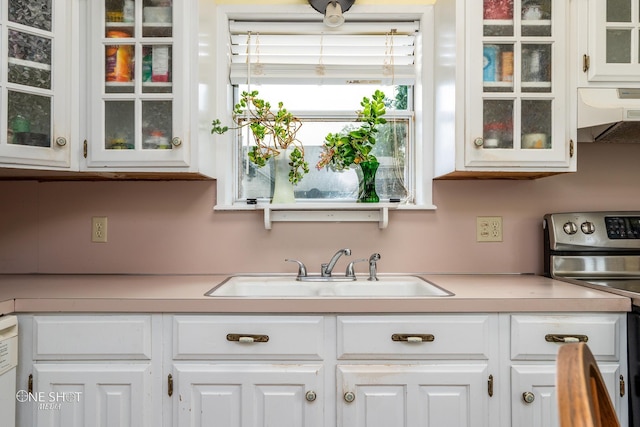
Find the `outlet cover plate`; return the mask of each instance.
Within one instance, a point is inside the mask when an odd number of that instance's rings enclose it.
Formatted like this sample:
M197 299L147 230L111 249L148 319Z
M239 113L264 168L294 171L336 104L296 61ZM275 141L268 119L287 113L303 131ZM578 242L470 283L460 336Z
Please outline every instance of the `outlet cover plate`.
M477 242L503 242L502 221L502 216L483 216L477 218L476 230L477 234Z

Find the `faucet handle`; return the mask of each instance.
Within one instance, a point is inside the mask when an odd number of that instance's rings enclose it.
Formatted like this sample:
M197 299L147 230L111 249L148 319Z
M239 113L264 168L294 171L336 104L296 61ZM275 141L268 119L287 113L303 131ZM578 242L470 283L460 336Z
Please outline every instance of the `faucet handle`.
M380 260L382 256L378 253L373 253L370 257L368 261L369 261L369 276L368 280L371 281L378 281L377 274L377 267L376 262Z
M355 278L354 264L360 262L365 262L369 260L365 259L356 259L358 260L351 261L348 265L346 269L345 276L347 277L351 277Z
M298 264L298 273L297 278L299 279L302 277L307 277L307 270L305 265L301 261L293 259L285 259L286 262L294 262Z

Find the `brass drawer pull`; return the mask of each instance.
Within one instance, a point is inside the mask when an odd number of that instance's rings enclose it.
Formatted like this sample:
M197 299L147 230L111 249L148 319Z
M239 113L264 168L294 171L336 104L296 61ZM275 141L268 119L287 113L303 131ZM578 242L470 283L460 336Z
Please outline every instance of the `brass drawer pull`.
M269 336L267 335L240 334L235 334L227 334L226 339L229 341L243 343L265 342L269 342Z
M399 342L419 343L422 342L433 342L435 338L433 334L393 334L391 337L392 341Z
M588 336L584 335L568 334L548 334L544 337L547 342L562 343L587 342L588 340Z

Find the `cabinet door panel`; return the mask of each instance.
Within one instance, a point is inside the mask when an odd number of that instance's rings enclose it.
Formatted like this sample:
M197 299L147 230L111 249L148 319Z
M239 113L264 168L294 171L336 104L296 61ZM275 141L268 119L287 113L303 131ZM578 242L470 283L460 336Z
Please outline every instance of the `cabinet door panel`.
M640 39L638 35L640 28L640 17L639 8L640 4L636 1L604 0L590 0L588 8L589 19L588 24L588 47L590 62L587 77L589 81L619 81L638 82L640 73Z
M464 365L338 365L337 395L341 400L338 404L338 427L387 427L391 425L408 427L467 426L488 426L487 364Z
M257 364L235 365L228 364L198 365L175 365L178 388L178 426L260 427L275 426L282 427L323 426L322 365L261 365ZM309 392L315 393L315 400L306 397Z
M92 425L119 427L131 427L136 426L151 427L151 388L149 382L151 368L148 364L34 364L34 396L29 404L33 405L37 427L63 426L68 427L82 427Z
M511 369L512 389L512 425L522 427L559 427L555 378L556 371L555 364L545 365L513 365ZM619 365L600 363L599 367L610 394L612 400L619 412L621 407L621 397L616 392L619 388L618 383L620 372ZM533 401L528 403L524 399L523 393L532 393Z

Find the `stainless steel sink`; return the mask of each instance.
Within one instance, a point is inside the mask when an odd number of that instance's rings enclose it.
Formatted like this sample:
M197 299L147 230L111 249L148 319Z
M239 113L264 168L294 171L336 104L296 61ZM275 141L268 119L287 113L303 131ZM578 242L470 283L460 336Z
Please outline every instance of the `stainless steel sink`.
M334 280L312 281L302 281L296 280L296 276L276 275L237 275L230 277L209 291L205 295L210 297L255 298L387 298L438 297L452 296L452 293L418 276L406 275L399 275L379 276L379 281L369 281L363 276L354 281Z

